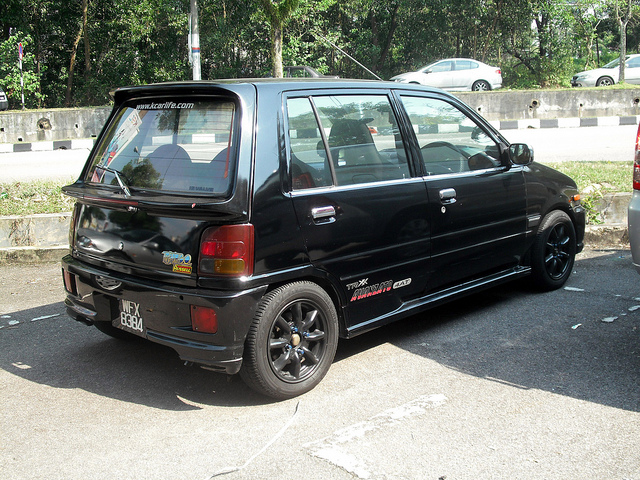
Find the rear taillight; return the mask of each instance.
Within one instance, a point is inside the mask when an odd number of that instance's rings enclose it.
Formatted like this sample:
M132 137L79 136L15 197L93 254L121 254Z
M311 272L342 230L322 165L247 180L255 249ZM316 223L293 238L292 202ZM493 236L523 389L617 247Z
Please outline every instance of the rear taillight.
M249 224L229 225L208 228L203 234L200 246L199 274L206 276L228 276L237 277L248 276L253 273L254 251L254 226Z
M634 190L640 190L640 126L639 124L635 145L634 163L633 180L633 186Z

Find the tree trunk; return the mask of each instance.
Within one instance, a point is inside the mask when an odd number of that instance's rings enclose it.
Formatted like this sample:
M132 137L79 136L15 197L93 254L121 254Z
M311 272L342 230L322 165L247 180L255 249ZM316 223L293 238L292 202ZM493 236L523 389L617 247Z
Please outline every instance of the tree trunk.
M283 78L282 46L282 28L277 27L272 25L271 31L272 41L272 54L273 76L276 78Z
M66 92L65 99L65 104L67 107L71 106L71 95L73 84L73 76L74 70L78 47L79 43L82 38L83 26L81 25L80 29L77 35L72 48L71 55L70 64L68 74L68 79Z
M83 0L82 8L83 16L83 24L84 42L85 64L85 70L84 74L85 78L85 82L87 82L89 78L91 71L90 50L90 46L88 30L87 24L88 20L88 0Z

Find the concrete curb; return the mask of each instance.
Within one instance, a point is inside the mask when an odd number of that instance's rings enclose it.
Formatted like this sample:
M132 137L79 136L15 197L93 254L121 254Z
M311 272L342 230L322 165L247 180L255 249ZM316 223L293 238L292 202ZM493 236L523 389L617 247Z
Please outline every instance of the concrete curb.
M65 150L66 149L92 149L96 139L94 138L89 138L87 139L61 140L57 141L49 141L25 143L18 143L14 144L6 143L0 144L0 153L17 153L26 152L51 151L61 149Z
M555 128L569 128L609 126L637 125L640 118L640 116L634 116L591 117L585 118L567 118L545 119L509 120L494 121L488 122L499 130L525 129L530 128L536 129Z

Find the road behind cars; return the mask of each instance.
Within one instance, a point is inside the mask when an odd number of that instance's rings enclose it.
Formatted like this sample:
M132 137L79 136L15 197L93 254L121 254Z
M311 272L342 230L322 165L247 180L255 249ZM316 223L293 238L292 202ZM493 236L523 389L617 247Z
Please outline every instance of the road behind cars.
M544 294L535 294L518 284L503 286L339 344L337 359L323 382L313 391L297 399L275 403L250 391L241 381L182 365L174 353L155 344L125 344L69 320L64 313L58 264L0 268L0 351L0 429L3 433L3 447L0 451L0 478L131 479L203 479L227 469L242 468L222 478L290 478L301 475L310 479L392 478L397 479L640 478L640 454L636 447L640 425L640 293L628 250L586 251L579 255L567 288Z

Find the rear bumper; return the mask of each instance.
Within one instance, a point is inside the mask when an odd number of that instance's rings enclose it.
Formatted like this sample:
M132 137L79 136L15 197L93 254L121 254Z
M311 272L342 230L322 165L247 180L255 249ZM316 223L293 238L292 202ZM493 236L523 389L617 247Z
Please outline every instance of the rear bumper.
M71 256L66 256L62 262L63 269L72 282L71 292L68 287L65 302L68 315L74 319L90 325L99 322L110 322L115 326L119 323L121 302L136 302L144 322L144 331L136 333L153 342L168 346L177 352L181 359L231 374L237 373L240 369L246 336L253 319L257 306L267 286L239 291L220 291L198 288L177 287L158 283L150 280L107 272L74 260ZM213 308L217 315L218 329L215 334L194 331L191 324L191 305ZM100 283L109 289L103 288L95 279L100 277Z

